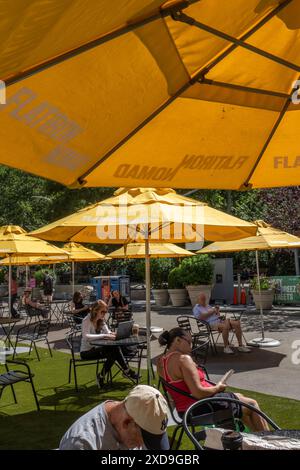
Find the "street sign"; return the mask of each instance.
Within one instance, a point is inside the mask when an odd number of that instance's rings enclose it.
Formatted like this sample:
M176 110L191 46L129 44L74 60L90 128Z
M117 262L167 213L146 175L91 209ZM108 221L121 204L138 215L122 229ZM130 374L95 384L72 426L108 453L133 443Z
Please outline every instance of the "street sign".
M300 276L274 276L270 278L275 281L275 291L274 304L300 304Z

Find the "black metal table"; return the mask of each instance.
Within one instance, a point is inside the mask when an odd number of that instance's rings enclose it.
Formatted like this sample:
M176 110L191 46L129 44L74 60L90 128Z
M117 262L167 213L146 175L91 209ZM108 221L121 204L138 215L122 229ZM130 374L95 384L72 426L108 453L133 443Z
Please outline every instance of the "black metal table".
M52 317L54 316L56 320L56 324L61 323L63 324L63 309L64 311L66 305L71 301L68 300L52 300L52 301L48 303L46 301L44 305L50 307L50 319L52 322Z
M146 336L131 336L128 338L117 340L98 339L94 339L89 342L93 346L130 346L139 345L147 343L147 339Z

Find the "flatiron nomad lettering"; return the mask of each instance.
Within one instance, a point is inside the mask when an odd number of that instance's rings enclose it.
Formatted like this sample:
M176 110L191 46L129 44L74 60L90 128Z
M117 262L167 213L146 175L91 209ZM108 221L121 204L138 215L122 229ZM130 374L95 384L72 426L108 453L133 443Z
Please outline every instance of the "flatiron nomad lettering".
M241 168L249 158L248 156L242 156L238 157L230 156L218 156L196 155L186 155L182 160L175 168L154 166L121 164L117 168L113 176L119 178L127 178L144 180L167 181L171 181L180 169L197 170L237 170Z

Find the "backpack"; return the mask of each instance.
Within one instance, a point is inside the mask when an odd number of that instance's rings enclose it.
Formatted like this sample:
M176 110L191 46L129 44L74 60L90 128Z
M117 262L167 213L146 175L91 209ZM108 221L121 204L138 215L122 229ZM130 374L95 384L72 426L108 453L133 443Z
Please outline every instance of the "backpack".
M53 280L51 276L49 275L47 275L44 280L44 288L47 290L52 290L53 286Z

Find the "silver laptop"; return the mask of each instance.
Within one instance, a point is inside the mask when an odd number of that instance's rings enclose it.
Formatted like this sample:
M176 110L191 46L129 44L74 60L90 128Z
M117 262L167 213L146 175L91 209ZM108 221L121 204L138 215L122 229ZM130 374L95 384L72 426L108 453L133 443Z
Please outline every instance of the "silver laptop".
M132 335L132 329L134 322L133 320L129 321L120 322L117 329L116 336L116 340L118 340L128 338Z

